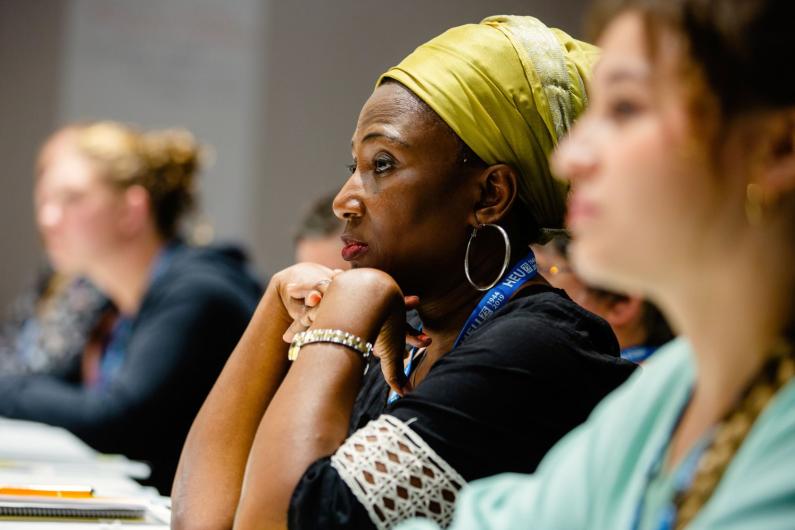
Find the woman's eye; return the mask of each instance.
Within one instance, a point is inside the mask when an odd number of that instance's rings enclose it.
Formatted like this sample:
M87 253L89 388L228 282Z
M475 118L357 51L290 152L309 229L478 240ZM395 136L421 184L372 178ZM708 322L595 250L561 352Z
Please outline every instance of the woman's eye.
M78 192L69 191L60 193L57 197L57 200L60 204L68 206L74 204L78 202L83 198L83 194Z
M617 100L609 105L609 112L612 118L616 119L619 122L632 117L638 113L641 109L641 106L629 100Z
M356 171L357 167L357 165L355 161L352 163L347 165L346 167L350 174L352 175Z
M395 165L391 158L385 157L378 157L373 161L373 165L374 173L381 174L390 170Z

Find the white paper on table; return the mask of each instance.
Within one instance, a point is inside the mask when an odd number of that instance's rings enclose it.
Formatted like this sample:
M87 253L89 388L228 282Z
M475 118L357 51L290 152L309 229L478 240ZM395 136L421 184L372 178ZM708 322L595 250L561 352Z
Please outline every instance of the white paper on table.
M12 467L22 469L44 463L50 464L64 473L83 472L95 475L125 475L133 478L144 479L149 477L151 470L147 464L130 460L120 455L104 455L94 450L66 429L33 422L0 418L0 469Z

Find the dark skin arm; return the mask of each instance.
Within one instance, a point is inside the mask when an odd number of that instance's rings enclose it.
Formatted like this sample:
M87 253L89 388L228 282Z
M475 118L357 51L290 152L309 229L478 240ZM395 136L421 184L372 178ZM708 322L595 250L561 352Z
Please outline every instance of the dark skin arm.
M319 343L304 347L269 406L261 422L252 446L234 528L246 529L253 528L286 529L289 502L296 485L309 465L317 459L332 454L345 440L354 400L360 387L364 363L360 355L349 348L332 344ZM396 369L386 368L394 384L399 385L403 357L405 308L403 296L393 279L385 273L371 269L360 269L339 274L329 286L317 311L312 328L343 329L372 342L378 334L381 357L387 368L394 363Z
M314 320L313 327L343 329L371 341L379 334L379 351L394 362L381 357L394 386L401 384L406 308L401 291L389 275L369 268L339 274L327 288L323 283L335 276L333 270L302 263L275 274L253 318L193 424L183 450L172 493L172 528L229 528L233 525L240 528L285 528L290 497L300 477L312 462L335 451L344 441L353 403L361 383L363 364L360 355L343 346L319 344L305 346L291 368L287 359L288 342L294 333ZM323 303L316 305L322 294L311 287L321 282Z
M304 273L296 277L289 268L273 277L250 323L195 420L183 449L172 492L172 528L205 528L212 529L232 527L249 452L262 417L288 370L287 345L282 336L294 320L290 312L296 313L298 302L291 306L282 302L293 279L313 283L330 276L332 272L326 268L309 266L298 271Z

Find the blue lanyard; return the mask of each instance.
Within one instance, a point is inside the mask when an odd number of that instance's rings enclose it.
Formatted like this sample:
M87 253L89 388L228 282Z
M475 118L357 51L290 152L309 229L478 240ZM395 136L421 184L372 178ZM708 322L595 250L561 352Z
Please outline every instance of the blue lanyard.
M456 348L483 324L512 297L525 283L537 275L537 267L534 253L530 249L528 254L522 259L508 272L502 277L501 281L487 292L481 299L468 318L455 341L452 349ZM417 349L412 347L404 372L406 377L410 376ZM392 390L386 403L390 404L399 399L399 395Z
M537 275L537 268L534 254L531 249L526 256L522 259L503 277L501 281L486 293L472 312L465 323L454 344L453 349L457 347L497 311L529 280Z
M700 460L710 444L714 433L714 429L701 439L679 467L673 479L674 491L670 501L663 509L655 530L673 530L677 513L675 500L679 495L689 489L695 477ZM646 474L646 483L637 506L631 530L640 530L640 526L644 508L645 500L650 484L654 478L661 470L666 451L671 441L673 432L679 424L685 409L690 401L690 397L688 397L671 429L668 437L659 450L655 459Z
M649 346L638 346L634 347L630 347L622 350L620 354L623 359L636 363L641 363L648 359L658 348Z

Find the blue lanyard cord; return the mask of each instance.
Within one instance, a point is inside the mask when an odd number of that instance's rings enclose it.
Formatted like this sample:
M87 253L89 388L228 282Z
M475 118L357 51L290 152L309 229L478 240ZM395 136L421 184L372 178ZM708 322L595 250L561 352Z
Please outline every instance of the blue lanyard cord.
M526 256L522 259L502 278L500 282L486 293L472 312L465 323L454 344L453 349L457 347L508 301L528 281L537 275L537 267L534 254L531 249Z
M468 318L455 341L452 350L464 342L471 334L483 324L518 292L525 283L537 275L537 267L534 253L530 249L527 255L522 259L508 272L502 277L501 281L487 292L481 299ZM412 348L409 355L409 359L405 367L406 377L410 377L417 348ZM399 399L399 395L392 390L386 403L390 404Z
M638 364L648 359L658 348L649 346L638 346L627 348L621 351L621 357L624 359Z

